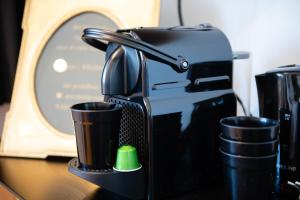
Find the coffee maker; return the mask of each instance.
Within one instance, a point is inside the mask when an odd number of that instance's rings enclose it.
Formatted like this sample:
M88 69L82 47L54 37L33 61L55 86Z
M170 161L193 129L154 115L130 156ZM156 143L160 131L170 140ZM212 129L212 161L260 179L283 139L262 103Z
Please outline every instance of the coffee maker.
M281 191L283 194L287 187L288 181L293 182L300 180L300 169L299 171L300 163L300 108L299 104L300 100L300 65L289 65L287 66L283 66L256 76L256 80L259 100L259 106L260 116L266 117L278 120L280 121L280 155L279 164L280 172L279 176Z
M82 37L84 41L96 48L106 52L105 64L101 79L101 91L104 96L104 101L119 104L123 107L119 137L119 145L129 144L136 147L139 159L143 167L142 171L121 173L113 170L95 171L87 171L80 169L76 158L69 163L69 171L108 190L131 199L146 199L153 200L180 197L184 199L185 195L200 191L209 186L213 187L218 182L222 182L221 167L218 150L218 134L220 133L219 120L224 117L236 115L236 98L232 88L232 81L233 59L240 56L234 56L228 39L220 30L208 24L201 24L194 27L148 28L137 28L122 30L115 32L92 28L85 29Z

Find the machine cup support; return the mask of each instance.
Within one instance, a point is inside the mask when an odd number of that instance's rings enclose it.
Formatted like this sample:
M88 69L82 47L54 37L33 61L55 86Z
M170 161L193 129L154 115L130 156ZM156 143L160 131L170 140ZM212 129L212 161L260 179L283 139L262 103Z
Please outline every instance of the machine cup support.
M77 158L73 158L68 164L68 168L69 172L86 180L102 187L109 191L132 200L136 200L143 199L145 196L144 172L144 169L142 168L138 170L130 172L119 172L112 169L104 170L94 170L88 171L80 169L79 163Z

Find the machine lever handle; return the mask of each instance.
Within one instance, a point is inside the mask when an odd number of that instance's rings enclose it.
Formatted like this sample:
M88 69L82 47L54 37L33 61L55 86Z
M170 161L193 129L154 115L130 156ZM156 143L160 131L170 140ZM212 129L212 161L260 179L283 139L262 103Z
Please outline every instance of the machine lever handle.
M111 42L126 46L141 51L151 59L170 65L176 72L181 73L187 71L189 68L189 62L183 57L179 55L177 56L172 56L166 53L159 50L154 46L148 43L135 39L124 34L101 29L93 28L86 28L83 33L82 38L85 42L94 47L103 51L106 51L107 45L104 41Z

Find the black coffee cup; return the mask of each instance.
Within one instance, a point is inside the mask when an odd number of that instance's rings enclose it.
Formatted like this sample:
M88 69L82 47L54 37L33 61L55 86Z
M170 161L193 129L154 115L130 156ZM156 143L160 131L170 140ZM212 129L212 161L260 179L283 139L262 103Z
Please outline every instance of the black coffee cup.
M71 107L72 115L74 121L76 140L77 145L78 159L80 164L83 169L90 170L90 169L97 170L111 169L115 162L116 154L118 146L120 123L122 112L121 106L112 103L102 102L88 102L74 105Z
M221 150L224 152L235 155L250 156L268 156L266 155L276 154L278 151L278 139L272 140L273 141L261 142L242 142L238 141L230 140L223 138L223 134L219 135L219 136L221 144L220 145Z
M275 120L270 119L266 118L261 118L242 116L235 116L233 117L227 117L220 120L222 130L223 138L231 140L246 142L265 142L275 140L278 138L278 131L279 123Z
M272 200L272 192L274 189L274 180L276 168L276 162L277 154L266 156L255 157L243 156L238 156L226 153L220 150L223 163L223 171L225 182L225 192L227 200Z

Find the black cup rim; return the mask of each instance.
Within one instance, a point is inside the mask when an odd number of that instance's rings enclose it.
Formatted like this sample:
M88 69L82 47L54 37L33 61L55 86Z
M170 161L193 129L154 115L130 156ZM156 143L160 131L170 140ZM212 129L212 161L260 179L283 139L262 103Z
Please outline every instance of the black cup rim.
M280 141L279 140L277 137L277 139L264 142L249 142L239 141L227 139L223 137L222 138L222 134L223 133L219 134L220 141L221 140L225 142L236 144L243 145L251 145L255 146L256 145L263 145L272 144Z
M91 113L110 112L113 112L117 110L121 109L121 105L120 107L118 104L107 102L85 102L81 103L75 104L71 106L71 110L74 112L78 112ZM87 105L85 104L103 105L108 106L106 105L111 106L113 106L113 108L109 109L92 109L90 110L86 109L82 109L76 108L84 105Z
M273 128L275 128L279 126L279 124L277 120L275 120L267 118L261 117L243 116L233 116L229 117L221 118L220 123L222 126L234 129L238 129L253 130L263 130ZM230 120L235 120L233 119L244 120L249 120L261 122L262 120L266 121L270 123L270 125L266 126L257 127L243 126L232 125L225 122L223 121ZM272 126L271 124L272 122Z
M265 156L248 156L236 155L227 153L221 150L221 148L219 148L219 152L224 155L230 157L232 157L240 159L246 159L250 160L248 159L256 160L265 159L277 157L278 153L273 154Z

